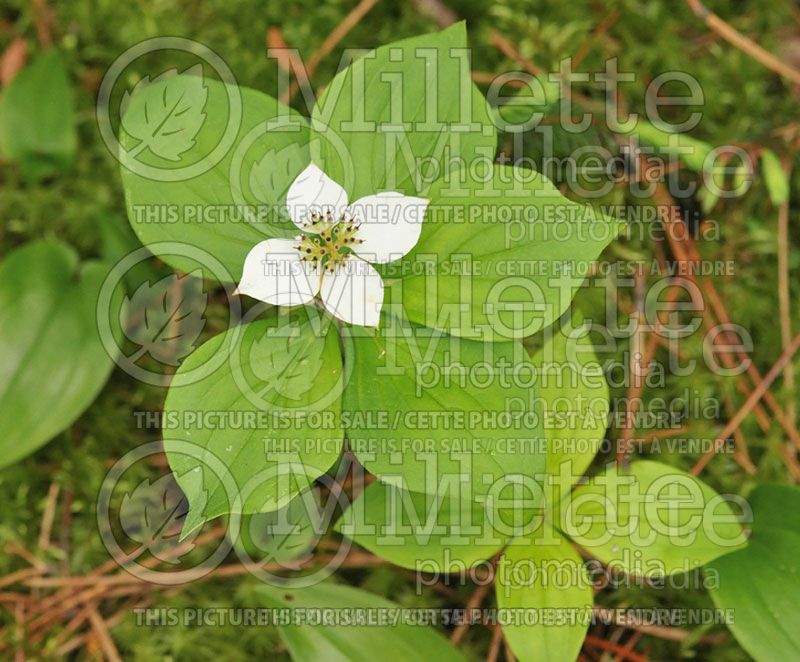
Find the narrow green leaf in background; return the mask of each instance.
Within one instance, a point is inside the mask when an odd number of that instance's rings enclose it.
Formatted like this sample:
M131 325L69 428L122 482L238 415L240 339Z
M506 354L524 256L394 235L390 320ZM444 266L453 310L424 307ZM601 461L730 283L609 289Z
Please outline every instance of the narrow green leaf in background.
M776 207L780 206L789 200L790 190L790 185L789 178L778 157L771 149L764 149L761 153L761 164L762 172L769 196L772 203Z
M632 133L642 144L656 148L656 152L649 152L662 157L669 155L681 159L688 167L697 172L703 172L706 159L713 149L709 144L684 133L668 131L640 119Z
M77 255L69 246L59 242L37 241L11 252L0 265L0 345L2 349L0 367L0 466L6 466L33 452L72 423L94 400L111 372L113 361L107 354L99 336L95 310L100 289L108 270L103 263L92 261L81 264ZM119 297L113 305L120 306Z
M64 171L71 165L76 149L77 141L75 121L74 95L63 57L57 50L52 49L39 55L12 80L0 97L0 153L5 158L18 164L23 175L29 180L39 180Z

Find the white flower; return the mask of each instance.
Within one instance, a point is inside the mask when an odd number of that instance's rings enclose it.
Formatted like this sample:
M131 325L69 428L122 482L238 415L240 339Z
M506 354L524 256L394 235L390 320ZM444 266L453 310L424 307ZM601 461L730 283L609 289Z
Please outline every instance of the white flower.
M345 190L312 163L294 181L288 190L287 203L290 218L302 233L294 239L270 239L258 243L247 255L238 292L274 305L291 306L309 303L318 293L325 308L340 319L354 325L377 326L383 301L383 280L370 263L381 264L391 262L405 256L418 242L428 200L390 191L366 196L349 206Z

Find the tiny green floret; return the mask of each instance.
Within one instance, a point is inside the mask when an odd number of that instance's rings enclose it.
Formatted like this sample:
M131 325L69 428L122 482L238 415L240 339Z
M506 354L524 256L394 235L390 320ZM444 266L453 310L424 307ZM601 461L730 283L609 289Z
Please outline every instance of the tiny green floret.
M349 256L353 253L352 246L364 242L355 236L361 224L346 212L342 213L337 222L329 209L325 214L311 213L307 226L308 232L299 237L299 244L295 246L304 261L311 262L315 267L320 266L331 272Z

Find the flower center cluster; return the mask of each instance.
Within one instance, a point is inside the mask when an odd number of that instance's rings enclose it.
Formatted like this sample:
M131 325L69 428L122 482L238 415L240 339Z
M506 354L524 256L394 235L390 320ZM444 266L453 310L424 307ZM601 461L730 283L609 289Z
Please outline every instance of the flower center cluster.
M324 214L311 213L309 220L306 225L307 232L298 238L299 242L295 247L301 255L303 260L312 263L314 267L321 266L331 272L352 253L352 246L363 242L355 236L361 224L344 212L336 222L329 210Z

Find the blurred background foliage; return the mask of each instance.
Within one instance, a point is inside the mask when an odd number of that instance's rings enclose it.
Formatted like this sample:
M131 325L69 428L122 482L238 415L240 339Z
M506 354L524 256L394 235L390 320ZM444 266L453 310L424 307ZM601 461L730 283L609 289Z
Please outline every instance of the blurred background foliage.
M2 0L0 7L0 54L20 37L27 42L29 62L43 51L38 26L46 10L53 44L62 54L74 104L75 147L74 157L33 179L18 163L0 162L0 254L38 238L58 238L74 246L83 257L115 257L138 246L128 230L117 162L100 140L95 115L96 92L107 66L128 47L151 36L174 35L199 40L223 56L241 84L276 95L277 64L266 57L268 28L279 28L285 42L307 59L355 5L351 0L292 0L277 2L146 0L75 0L46 7L40 2ZM445 7L468 21L473 70L492 74L520 68L495 44L498 32L523 57L545 71L556 71L561 59L581 53L577 72L601 72L608 57L619 57L619 70L636 72L636 80L622 86L626 108L642 113L646 84L664 70L686 71L699 81L705 95L702 120L691 135L713 145L736 144L755 150L769 146L781 157L793 157L794 146L786 138L797 121L798 90L743 53L711 34L682 1L630 0L559 2L552 0L450 0ZM78 576L108 559L96 531L95 501L103 477L114 460L135 446L160 438L160 430L137 427L134 411L161 411L165 389L138 383L118 369L93 405L67 430L29 459L0 471L0 540L30 551ZM733 321L745 326L753 336L755 364L765 373L782 346L777 316L777 213L759 176L742 197L717 202L707 215L719 222L720 237L699 243L704 258L735 260L735 274L714 278ZM287 652L270 628L156 628L145 633L127 618L113 630L117 646L129 659L210 659L287 658ZM440 3L379 1L320 65L312 81L318 87L332 79L344 46L371 47L438 28L430 10ZM782 453L785 439L777 424L763 430L749 416L740 428L756 471L750 476L726 454L713 460L704 478L720 492L746 493L756 482L790 480ZM800 8L790 0L769 3L715 0L707 4L739 30L790 61L800 50ZM698 629L682 643L646 636L638 646L655 660L685 657L733 661L748 658L733 638L720 627ZM382 567L342 571L340 578L409 606L452 605L448 597L432 591L416 597L412 580L403 570ZM715 398L740 405L743 398L732 383L701 368L684 377L669 374L663 386L645 390L645 410L648 398ZM712 606L704 589L605 589L596 600L605 606ZM235 605L238 585L249 580L234 578L198 584L158 597L156 606ZM68 524L54 544L39 550L40 521L53 482L70 498L59 516ZM605 259L652 262L652 243L634 239L610 246ZM576 304L586 317L603 318L606 288L592 286L579 295ZM718 421L695 417L683 422L694 436L714 437L730 414L723 410ZM462 647L469 656L484 657L492 634L474 626ZM789 268L794 275L800 265L797 204L791 206ZM0 574L10 573L24 565L17 554L0 554ZM600 128L588 135L568 137L574 142L614 144ZM681 347L689 357L702 357L700 334L688 338ZM207 335L215 334L213 316L224 318L223 302L211 304ZM167 69L173 63L153 57L139 75ZM676 453L662 460L688 469L696 458ZM624 360L629 343L621 341L602 357ZM603 99L597 85L578 86L587 99ZM800 326L800 306L791 306L793 328ZM628 202L622 188L609 196L611 202ZM143 466L140 475L131 477L130 490L149 475ZM631 306L634 294L629 286L619 296ZM697 213L701 201L688 199L685 207ZM616 386L611 398L623 398L627 388ZM466 601L472 586L454 588ZM781 403L788 404L791 395L775 389ZM12 622L12 615L0 609L0 622ZM150 268L162 275L170 271L155 262ZM666 361L667 351L660 347L655 358ZM792 304L800 291L795 275ZM40 104L58 103L58 99L43 97ZM800 190L795 174L791 191ZM700 640L712 628L714 637Z

